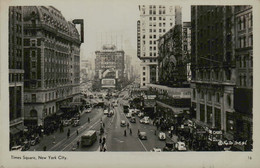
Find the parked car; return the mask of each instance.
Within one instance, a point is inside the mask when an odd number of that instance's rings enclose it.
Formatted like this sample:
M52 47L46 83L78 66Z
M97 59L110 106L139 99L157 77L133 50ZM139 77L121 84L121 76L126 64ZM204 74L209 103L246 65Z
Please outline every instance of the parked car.
M11 151L23 151L23 146L19 145L17 146L13 146L11 149Z
M163 151L159 148L156 147L152 149L151 152L161 152Z
M178 142L175 144L175 148L179 151L186 151L187 150L184 142Z
M139 119L140 123L144 124L145 123L144 119L140 119L140 121Z
M85 111L85 113L89 113L93 110L91 108L87 108Z
M130 122L132 123L136 123L136 118L135 117L131 117Z
M130 112L126 114L126 118L131 118L132 116Z
M33 146L39 143L40 143L40 139L39 136L34 136L34 134L31 138L31 145Z
M107 115L108 114L108 110L106 108L104 111L104 115Z
M30 149L31 143L27 140L26 139L23 143L23 150L26 151Z
M69 126L70 124L69 125L69 120L63 120L63 126Z
M146 132L140 132L139 135L138 135L141 140L147 140L147 136Z
M125 120L121 120L121 124L120 122L121 127L125 127L126 125L126 121Z
M159 140L166 140L166 134L164 132L160 132L158 135Z
M168 141L167 143L166 141L165 148L164 146L163 151L174 151L174 142Z
M139 118L142 118L144 115L143 111L142 113L141 111L138 115Z
M80 120L74 120L73 126L75 127L80 125Z

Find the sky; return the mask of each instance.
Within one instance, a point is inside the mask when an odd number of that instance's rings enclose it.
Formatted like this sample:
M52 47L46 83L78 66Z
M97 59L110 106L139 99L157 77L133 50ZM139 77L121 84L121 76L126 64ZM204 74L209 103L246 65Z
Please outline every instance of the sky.
M94 53L101 45L101 41L104 43L111 43L111 35L112 37L112 43L116 43L115 37L117 37L117 48L123 48L119 45L121 42L121 38L124 42L124 40L128 40L133 48L136 50L137 32L137 21L139 18L139 14L138 5L145 4L160 4L167 4L178 5L173 3L177 1L164 0L154 2L150 0L151 1L134 0L130 1L122 0L121 1L117 0L84 0L86 1L78 0L70 1L66 0L62 1L57 0L50 4L61 11L61 12L67 21L71 21L74 19L84 19L84 44L81 45L81 59L89 59ZM190 6L186 5L180 5L184 8L182 11L183 21L190 21ZM48 2L46 5L50 5Z

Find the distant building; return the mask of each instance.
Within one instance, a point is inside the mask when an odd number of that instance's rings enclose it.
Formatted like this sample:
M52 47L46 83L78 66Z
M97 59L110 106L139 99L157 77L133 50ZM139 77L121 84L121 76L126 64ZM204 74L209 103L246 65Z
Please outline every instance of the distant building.
M10 130L10 146L16 145L16 140L19 139L22 134L24 127L24 85L23 81L24 77L24 66L23 35L23 7L19 6L13 7L15 6L9 6L9 26L8 24L9 31L9 51L8 55L9 81L9 108Z
M92 67L92 65L90 61L88 60L81 60L81 82L86 82L90 80L93 80L94 76L94 72L95 73Z
M119 89L122 87L122 83L124 79L125 65L124 61L125 59L125 54L123 50L118 50L115 45L103 45L102 49L95 52L96 56L95 63L95 80L96 80L95 84L97 88L95 89L109 89L107 88L115 89Z
M70 104L72 102L80 102L80 46L83 39L82 37L80 41L80 36L74 24L66 21L59 10L51 6L46 7L44 6L23 6L24 34L24 40L23 44L24 48L24 68L25 72L24 79L24 105L25 113L24 117L26 125L42 125L46 127L50 126L53 116L56 116L61 106ZM77 20L82 24L83 24L83 20Z
M137 23L137 55L141 62L141 88L147 88L147 83L155 83L159 81L158 74L158 55L157 40L170 29L175 25L182 23L181 18L181 6L161 5L139 5L140 19Z

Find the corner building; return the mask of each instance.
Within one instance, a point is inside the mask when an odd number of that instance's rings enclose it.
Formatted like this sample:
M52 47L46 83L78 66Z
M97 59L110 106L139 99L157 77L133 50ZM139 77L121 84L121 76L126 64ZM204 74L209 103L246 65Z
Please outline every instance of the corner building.
M191 81L192 95L192 113L196 113L196 119L197 123L210 129L216 129L221 131L225 138L230 139L234 138L234 91L236 84L236 69L235 46L235 38L234 25L235 21L234 14L234 6L191 6L191 24L192 28L191 33L191 67L192 77Z
M181 17L181 7L177 6L163 5L139 5L140 16L140 20L137 21L137 55L141 62L141 88L147 88L147 83L155 83L159 81L158 74L158 53L157 40L171 28L176 24L182 24Z
M80 39L79 34L74 24L66 21L59 10L51 6L46 7L44 6L26 6L23 11L24 27L24 39L23 43L24 47L24 68L25 72L24 83L24 102L25 114L24 116L26 125L44 125L48 124L48 119L59 111L59 107L63 105L67 105L71 102L75 102L79 101L80 91L80 46L82 41Z

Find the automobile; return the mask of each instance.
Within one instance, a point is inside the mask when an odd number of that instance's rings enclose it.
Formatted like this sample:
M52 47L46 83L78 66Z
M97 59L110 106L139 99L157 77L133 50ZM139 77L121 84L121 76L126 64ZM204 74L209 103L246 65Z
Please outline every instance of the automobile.
M166 141L165 148L164 146L163 151L174 151L174 142L168 141L167 143Z
M113 115L114 114L114 110L111 109L109 112L110 113Z
M74 120L73 126L75 127L80 125L80 120Z
M140 121L139 119L140 123L144 124L145 123L144 119L140 119Z
M138 109L134 109L135 114L139 114L140 112L140 110Z
M108 110L106 108L104 111L104 115L107 115L108 114Z
M19 145L17 146L13 146L11 149L11 151L23 151L23 146Z
M40 139L39 136L36 136L32 135L31 140L31 145L33 146L39 143L40 143Z
M139 139L143 140L147 140L147 137L146 132L140 132L138 136L139 138Z
M125 120L121 120L121 124L120 122L121 127L125 127L126 125L126 121Z
M31 143L27 140L26 139L23 143L23 150L26 151L30 149Z
M187 149L184 142L179 141L179 143L178 141L175 145L175 148L179 151L186 151Z
M131 118L132 116L130 112L126 114L126 118Z
M163 151L159 148L156 147L152 149L151 152L161 152Z
M134 109L131 109L130 107L129 112L130 113L134 113Z
M70 125L69 120L63 120L63 126L69 126Z
M138 115L139 118L142 118L144 115L143 111L142 113L141 111Z
M132 123L136 123L136 118L135 117L131 117L130 122Z
M89 113L93 110L91 108L87 108L85 111L85 113Z
M95 130L89 130L87 133L81 136L81 143L80 143L82 147L86 146L90 146L96 142L97 140L97 135Z
M112 111L111 109L107 115L107 117L111 117L114 113L113 109Z
M142 119L144 120L144 124L149 124L150 122L149 123L149 118L150 117L146 116Z
M159 140L166 140L166 134L164 132L160 132L158 135Z

